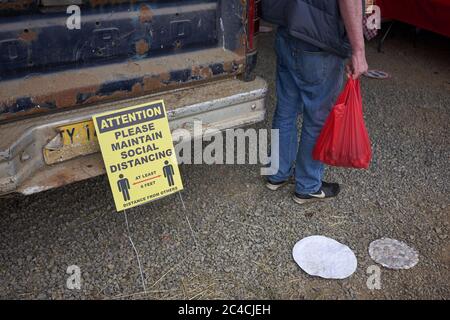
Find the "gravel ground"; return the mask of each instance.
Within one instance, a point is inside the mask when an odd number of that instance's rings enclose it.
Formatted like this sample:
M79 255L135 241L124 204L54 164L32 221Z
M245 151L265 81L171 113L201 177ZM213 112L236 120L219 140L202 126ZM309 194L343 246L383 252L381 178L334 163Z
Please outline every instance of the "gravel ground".
M449 276L450 249L448 236L449 232L450 84L449 41L427 34L420 36L417 48L413 48L411 36L399 33L388 40L381 55L375 51L376 43L369 44L368 55L371 67L390 72L392 79L381 81L364 79L363 84L366 119L373 143L374 158L370 170L363 171L329 168L326 179L343 183L342 195L334 201L302 207L295 204L290 198L292 187L273 193L264 188L257 166L218 166L194 165L181 167L186 189L183 193L187 211L182 210L180 199L174 196L128 211L128 216L133 240L140 254L148 292L143 295L138 266L126 234L124 215L115 213L107 180L101 177L32 196L7 198L0 201L0 211L2 218L0 237L0 298L93 299L137 298L160 299L170 298L353 299L406 299L421 298L450 299ZM325 280L311 277L300 270L291 257L292 246L301 238L316 234L326 235L346 244L356 252L359 264L355 275L345 280ZM374 264L368 256L368 243L381 237L391 237L407 242L420 253L420 263L411 270L397 271L381 269L382 290L369 290L366 285L368 267ZM269 127L274 106L274 34L263 34L260 44L260 61L257 72L270 83L269 119L256 127ZM69 265L79 265L82 273L82 290L66 290L66 270Z

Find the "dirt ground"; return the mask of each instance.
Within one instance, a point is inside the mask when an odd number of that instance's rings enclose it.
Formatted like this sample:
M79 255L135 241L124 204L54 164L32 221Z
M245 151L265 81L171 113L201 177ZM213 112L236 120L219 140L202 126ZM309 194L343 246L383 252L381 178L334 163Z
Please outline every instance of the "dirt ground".
M341 182L343 191L337 200L301 207L290 200L293 185L277 192L266 191L259 173L259 166L199 165L185 165L181 168L185 185L183 196L187 208L184 212L178 196L172 196L157 202L129 210L128 215L133 240L140 255L148 293L143 293L137 262L127 237L123 214L115 213L107 180L102 177L27 197L16 197L0 200L1 225L0 230L0 297L8 299L181 299L444 299L450 298L449 276L450 248L449 240L450 120L450 44L448 40L428 33L420 33L416 48L409 30L398 29L386 42L382 53L376 53L376 42L369 43L367 50L370 67L388 72L392 78L385 80L362 80L367 125L373 144L374 159L370 169L365 171L331 168L326 172L326 180ZM358 270L346 280L326 280L309 276L296 265L291 256L293 245L304 237L317 234L328 236L348 245L358 257ZM413 269L398 271L381 269L381 290L367 288L367 268L374 264L367 253L370 242L382 237L392 237L406 242L418 251L420 262ZM261 35L259 61L257 73L269 82L268 120L254 127L269 128L275 104L274 80L275 62L273 33ZM81 267L81 290L66 289L67 269L71 264Z

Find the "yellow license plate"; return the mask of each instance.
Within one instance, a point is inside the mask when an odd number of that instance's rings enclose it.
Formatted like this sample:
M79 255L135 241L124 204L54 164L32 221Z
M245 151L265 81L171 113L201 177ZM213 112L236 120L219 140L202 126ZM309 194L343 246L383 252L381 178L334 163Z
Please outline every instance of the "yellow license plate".
M47 164L51 164L69 160L79 156L87 155L101 151L100 150L93 121L85 121L83 122L75 123L57 128L58 133L44 148L44 157Z

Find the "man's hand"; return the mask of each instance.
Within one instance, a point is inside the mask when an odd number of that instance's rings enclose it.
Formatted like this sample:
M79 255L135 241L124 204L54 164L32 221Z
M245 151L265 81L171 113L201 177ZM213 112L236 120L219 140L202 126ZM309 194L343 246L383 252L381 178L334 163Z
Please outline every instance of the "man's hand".
M365 55L365 47L363 33L363 27L362 23L363 19L362 15L363 11L361 0L339 0L339 4L341 13L346 29L352 48L352 55L350 63L347 66L347 73L348 77L353 77L353 79L357 79L368 70L368 67Z
M356 51L358 52L353 52L351 59L351 60L346 67L347 78L351 77L356 80L357 79L362 75L368 71L368 65L366 59L365 52L363 51Z

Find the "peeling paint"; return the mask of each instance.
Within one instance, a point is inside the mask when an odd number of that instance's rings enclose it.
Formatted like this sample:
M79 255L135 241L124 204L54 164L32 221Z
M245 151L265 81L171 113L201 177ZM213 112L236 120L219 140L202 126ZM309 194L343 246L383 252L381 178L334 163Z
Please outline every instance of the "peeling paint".
M135 47L136 51L136 53L140 55L144 55L148 52L150 48L148 42L144 39L142 39L137 42L136 43Z
M247 0L233 0L198 4L192 11L181 10L184 5L180 4L173 12L174 17L168 18L164 3L153 4L149 0L146 5L138 1L112 0L85 0L82 4L95 9L102 6L100 18L108 14L106 4L137 3L125 9L121 5L121 17L126 17L122 27L126 29L112 28L103 23L95 25L95 20L84 22L94 24L93 28L85 32L95 34L94 38L85 40L84 48L65 52L66 56L73 60L66 64L61 60L57 60L58 68L33 69L37 65L44 66L57 55L45 55L45 48L53 46L43 44L53 29L41 19L38 28L30 19L27 30L14 30L16 35L26 50L28 56L22 57L23 65L18 65L17 70L27 70L28 74L2 79L0 83L0 123L28 115L87 105L119 99L124 99L190 85L198 82L235 76L245 72L247 39L245 29ZM180 35L170 36L178 30L172 22L177 21L192 21L192 25L187 24L186 29L180 25ZM43 48L39 55L33 55L32 49L38 43ZM200 34L188 33L196 28L203 28ZM0 27L0 40L5 36ZM220 19L220 26L213 18ZM65 45L57 50L66 50ZM12 64L3 64L0 68L5 67ZM85 61L92 63L84 65Z
M41 192L47 190L51 188L50 186L30 186L32 187L28 187L22 190L22 193L25 195L29 195Z
M0 4L0 10L1 10L22 11L31 9L32 8L37 6L37 1L35 0L22 0L20 1L1 1Z
M88 2L93 8L107 5L121 4L128 3L132 3L132 4L137 2L140 0L85 0L85 2Z
M144 4L143 3L140 7L140 14L139 19L141 23L145 23L152 22L153 18L153 13L150 7Z
M38 35L35 31L27 29L26 29L19 35L19 39L25 41L25 42L29 42L33 41L37 39Z

